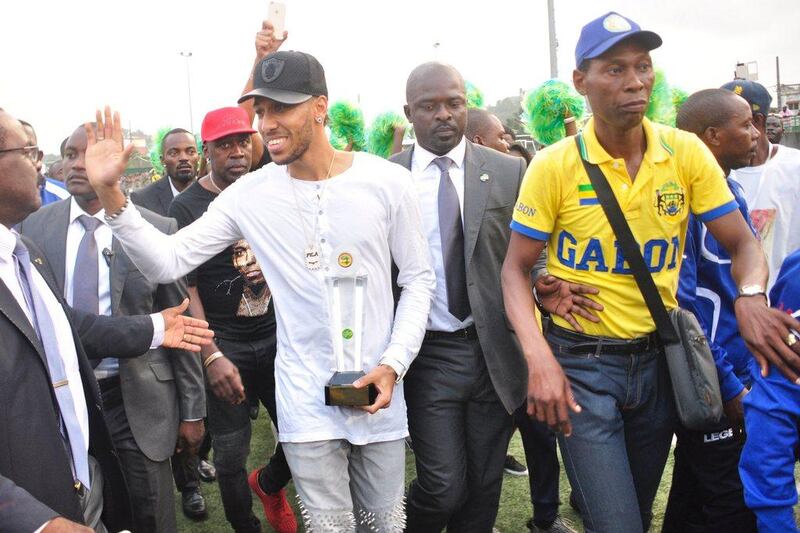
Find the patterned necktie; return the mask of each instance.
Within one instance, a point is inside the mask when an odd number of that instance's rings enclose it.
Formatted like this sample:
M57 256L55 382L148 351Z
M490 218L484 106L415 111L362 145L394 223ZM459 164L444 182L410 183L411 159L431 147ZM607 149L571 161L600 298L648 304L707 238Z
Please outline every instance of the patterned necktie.
M449 170L452 160L447 157L437 157L434 162L440 171L440 178L438 190L438 210L440 234L449 313L462 322L470 313L470 307L466 287L466 279L464 249L464 236L460 205L456 189L450 177Z
M58 406L61 434L72 463L73 475L89 489L90 479L88 465L87 443L81 430L73 398L69 388L66 372L59 348L54 325L46 305L33 280L29 252L17 234L17 242L13 253L18 281L21 287L32 318L32 322L44 349L48 368Z
M97 244L94 231L103 223L96 218L86 215L80 215L77 220L83 225L85 232L79 245L76 257L72 283L73 287L72 308L95 314L99 313L98 279L99 275Z

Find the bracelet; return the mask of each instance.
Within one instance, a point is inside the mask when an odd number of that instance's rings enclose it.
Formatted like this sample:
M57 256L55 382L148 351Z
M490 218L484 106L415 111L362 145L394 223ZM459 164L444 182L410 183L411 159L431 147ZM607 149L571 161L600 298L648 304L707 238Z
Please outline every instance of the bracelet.
M224 357L224 354L220 351L216 351L206 358L203 362L203 364L204 368L208 368L213 362L220 358Z
M574 117L569 117L563 120L565 125L568 124L575 122L575 117L573 116Z
M111 222L121 215L127 208L130 202L129 198L127 195L125 198L125 202L122 207L115 212L111 214L104 214L104 218L107 222Z

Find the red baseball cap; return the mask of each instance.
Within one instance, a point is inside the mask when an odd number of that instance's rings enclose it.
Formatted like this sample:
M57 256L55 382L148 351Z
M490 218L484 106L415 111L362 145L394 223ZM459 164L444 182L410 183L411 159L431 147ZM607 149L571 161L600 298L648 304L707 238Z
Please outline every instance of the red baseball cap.
M256 130L252 128L250 119L247 113L244 109L237 107L225 107L208 112L204 118L201 127L201 138L203 142L213 141L231 135L244 133L249 134L256 133Z

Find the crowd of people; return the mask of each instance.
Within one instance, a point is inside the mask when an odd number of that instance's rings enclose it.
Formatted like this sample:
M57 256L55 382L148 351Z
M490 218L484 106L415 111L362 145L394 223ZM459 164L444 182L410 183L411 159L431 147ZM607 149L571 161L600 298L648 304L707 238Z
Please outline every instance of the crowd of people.
M0 450L0 532L176 532L175 487L185 515L200 520L208 514L199 479L217 479L227 522L235 532L260 532L253 493L275 531L369 532L493 532L511 434L519 428L529 469L533 517L519 530L564 533L575 527L559 515L559 450L585 531L642 533L651 527L654 501L673 442L675 459L663 531L795 532L794 468L800 429L800 151L779 144L781 122L769 113L772 97L760 83L740 79L694 93L678 109L675 129L644 118L655 78L650 52L663 44L660 36L613 11L585 24L576 44L573 84L593 110L587 123L565 116L565 138L531 156L487 110L468 109L464 79L453 65L422 63L408 75L404 112L415 133L412 145L388 158L333 147L328 136L328 91L323 67L311 53L280 50L289 34L277 35L266 20L256 36L254 65L237 105L210 110L201 124L201 150L192 131L168 130L157 148L165 175L128 195L121 183L133 145L124 146L120 115L107 107L63 140L60 160L45 171L33 127L0 108ZM686 418L658 309L691 311L703 333L691 341L710 348L716 416L701 427ZM252 426L261 403L275 427L278 445L263 466L247 473ZM405 480L405 454L412 446L417 478ZM286 498L290 480L298 493L299 518ZM635 240L632 253L619 222Z

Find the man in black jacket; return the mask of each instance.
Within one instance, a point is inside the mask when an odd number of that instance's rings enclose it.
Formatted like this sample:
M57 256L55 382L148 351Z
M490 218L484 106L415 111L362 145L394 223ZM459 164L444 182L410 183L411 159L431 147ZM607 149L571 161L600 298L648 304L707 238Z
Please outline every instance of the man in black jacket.
M100 407L99 392L87 357L96 358L112 353L118 357L136 356L153 344L197 351L211 336L204 322L180 316L189 302L154 315L119 318L102 317L71 310L53 288L56 284L40 252L11 229L40 206L35 159L38 148L29 145L21 123L0 109L0 247L0 383L0 448L5 451L0 456L0 531L89 531L83 523L98 531L130 528L131 512L126 486Z

